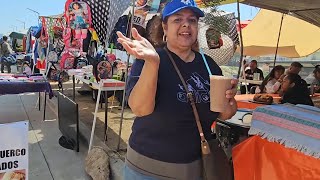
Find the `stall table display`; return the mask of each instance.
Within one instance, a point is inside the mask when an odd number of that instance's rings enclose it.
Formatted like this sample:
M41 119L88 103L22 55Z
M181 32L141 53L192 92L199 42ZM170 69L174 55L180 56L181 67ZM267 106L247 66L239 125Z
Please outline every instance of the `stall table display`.
M258 107L264 106L267 105L262 103L256 102L252 99L254 98L255 94L243 94L241 95L236 95L235 98L237 102L237 104L239 109L250 109L252 110L257 108ZM320 108L320 93L315 93L315 94L311 96L311 98L314 104L314 106ZM273 97L274 104L278 104L280 101L281 97L277 94L266 94Z
M53 98L53 93L51 87L51 85L41 76L35 76L27 77L23 75L4 74L0 74L0 95L13 94L17 94L29 92L39 92L39 111L40 109L40 93L43 92L45 93L44 107L44 111L43 118L45 121L46 105L46 95L48 92L49 98Z
M105 141L107 138L106 134L108 125L108 119L107 115L108 107L107 91L111 91L124 90L125 88L125 82L113 79L102 79L98 84L93 78L92 79L93 75L85 72L89 72L88 70L84 69L79 69L77 70L69 70L68 73L72 77L73 81L73 98L75 101L75 81L78 80L88 85L93 89L98 91L98 95L96 101L96 106L93 123L92 129L92 133L91 137L92 137L95 129L95 125L98 108L100 102L100 98L101 92L105 92L105 122L104 133ZM90 146L92 142L92 138L90 140Z
M238 108L243 109L251 109L251 110L261 106L265 106L265 104L254 102L253 99L255 95L256 94L243 94L241 95L236 95L235 98L237 102ZM280 102L280 96L277 94L269 94L267 95L271 95L276 103Z
M232 153L234 166L235 180L282 180L286 179L295 180L316 180L320 178L320 109L313 106L284 104L285 105L273 105L258 107L253 113L252 121L249 134L253 136L241 143L234 148Z

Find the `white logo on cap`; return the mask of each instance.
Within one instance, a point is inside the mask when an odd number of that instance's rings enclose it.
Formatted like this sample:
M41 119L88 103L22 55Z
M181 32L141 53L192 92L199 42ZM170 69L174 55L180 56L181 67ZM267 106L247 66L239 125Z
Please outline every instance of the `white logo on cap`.
M181 0L181 2L187 5L190 5L191 4L190 0Z

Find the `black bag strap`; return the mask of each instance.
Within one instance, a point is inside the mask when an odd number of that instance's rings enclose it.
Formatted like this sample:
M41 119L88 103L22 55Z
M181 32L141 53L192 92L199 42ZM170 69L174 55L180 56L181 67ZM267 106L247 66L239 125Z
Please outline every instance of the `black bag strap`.
M200 119L195 103L193 96L193 95L188 89L185 81L179 69L172 56L168 50L167 47L163 47L166 52L174 67L182 83L187 94L187 96L189 100L192 107L197 126L200 136L201 140L201 144L202 154L210 154L210 150L209 145L206 139L205 138L202 127Z

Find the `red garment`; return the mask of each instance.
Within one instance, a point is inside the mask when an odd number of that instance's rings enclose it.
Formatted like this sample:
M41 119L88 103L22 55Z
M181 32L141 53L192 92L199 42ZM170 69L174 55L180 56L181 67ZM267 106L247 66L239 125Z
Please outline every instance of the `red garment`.
M287 148L280 144L276 143L270 142L258 136L254 136L241 143L234 148L232 153L234 165L234 172L235 180L320 180L320 160L297 151L294 149Z
M45 60L43 61L38 60L36 66L38 69L46 69L46 61Z

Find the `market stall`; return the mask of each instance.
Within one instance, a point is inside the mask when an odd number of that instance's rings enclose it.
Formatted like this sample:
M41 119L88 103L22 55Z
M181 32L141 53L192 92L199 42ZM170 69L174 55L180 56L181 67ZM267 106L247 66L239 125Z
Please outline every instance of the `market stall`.
M25 51L26 43L26 34L18 32L11 32L9 36L11 38L12 46L13 50L16 52L23 52Z
M39 93L38 106L39 104L39 112L40 110L40 103L41 105L40 93L43 92L45 100L44 98L43 116L43 120L45 120L47 95L48 93L50 100L53 96L53 93L51 87L51 85L41 76L29 76L21 75L5 74L1 74L0 77L0 95L13 94L19 94L29 92L34 92Z

